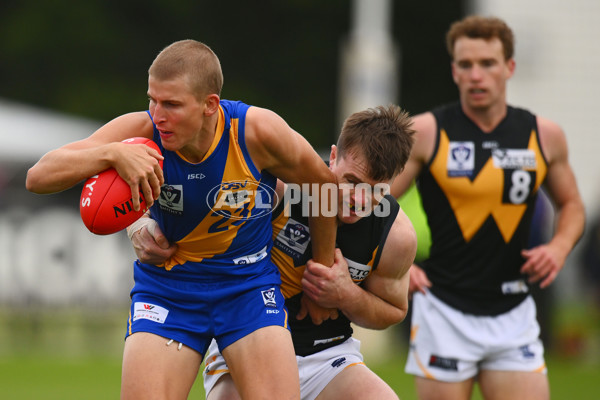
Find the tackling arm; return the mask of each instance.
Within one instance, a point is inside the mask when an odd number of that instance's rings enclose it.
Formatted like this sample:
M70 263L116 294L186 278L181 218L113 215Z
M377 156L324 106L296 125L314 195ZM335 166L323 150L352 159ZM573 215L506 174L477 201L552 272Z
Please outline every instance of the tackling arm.
M364 281L362 286L356 285L350 277L347 264L340 250L336 250L336 257L334 266L328 269L310 260L302 281L305 293L322 306L339 308L352 322L360 326L371 329L384 329L403 320L408 310L408 300L409 270L416 254L417 244L416 233L407 216L401 209L390 231L377 269Z
M306 139L292 129L283 119L273 112L262 108L250 107L246 117L246 138L249 151L253 160L260 169L265 169L286 183L293 183L301 185L302 190L307 189L313 197L323 204L319 195L326 192L332 195L327 200L329 204L328 210L337 210L337 204L336 200L337 188L335 177ZM310 215L309 220L313 255L314 259L325 265L332 265L337 225L336 212L331 216L325 216L320 212L321 206L317 215ZM330 183L330 191L322 191L321 187Z

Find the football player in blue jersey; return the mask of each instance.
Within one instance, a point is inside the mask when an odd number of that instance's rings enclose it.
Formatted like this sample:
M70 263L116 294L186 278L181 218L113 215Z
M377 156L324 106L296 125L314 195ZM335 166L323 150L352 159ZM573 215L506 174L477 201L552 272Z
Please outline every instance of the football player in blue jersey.
M338 222L336 263L329 267L310 259L315 239L303 213L303 204L286 198L282 183L278 184L281 202L273 209L273 240L272 259L282 274L282 289L290 315L290 325L299 369L302 400L356 399L397 400L398 396L387 384L364 364L359 341L352 336L351 322L368 329L384 329L403 320L408 310L408 272L416 253L416 234L410 221L393 197L385 195L394 177L402 170L411 150L413 132L408 114L395 105L356 112L346 119L336 146L332 146L329 162L341 188L341 205L338 209ZM207 355L205 368L203 372L205 391L209 400L233 400L241 398L232 378L229 364L220 353L218 344L213 342ZM145 218L128 230L138 257L160 263L176 249L168 243L152 219ZM322 306L338 310L339 318L314 323L307 315L300 302L304 293Z
M230 367L232 378L245 399L300 399L298 373L278 271L270 258L272 235L269 200L274 194L276 179L307 187L313 197L325 193L331 209L336 209L335 196L320 188L336 187L335 177L308 142L273 111L220 98L223 77L219 60L209 46L194 40L182 40L169 45L158 54L148 71L149 110L125 114L109 122L86 139L65 145L44 155L27 173L26 188L34 193L54 193L70 187L112 166L130 186L135 210L139 209L140 192L151 206L150 212L168 241L177 244L176 251L162 263L134 262L134 284L123 357L121 399L186 399L210 342L215 337ZM317 213L310 215L311 230L318 238L313 249L314 258L327 265L333 265L336 224L335 217ZM303 302L317 321L337 316L337 311L320 308L305 296ZM131 137L149 137L158 144L163 156L145 145L127 145L121 142Z
M477 381L485 399L549 399L549 388L536 309L529 287L536 284L543 289L553 282L582 234L585 220L584 207L568 157L567 142L563 130L555 122L507 104L506 86L515 69L513 32L504 21L493 17L469 16L452 24L447 34L447 46L451 59L452 76L458 88L460 100L414 117L416 140L405 170L393 183L392 194L399 198L416 178L431 232L432 242L429 258L412 267L410 273L410 290L413 295L410 350L405 371L416 376L416 387L420 399L468 400ZM556 206L557 216L555 233L547 243L527 249L536 198L543 183Z

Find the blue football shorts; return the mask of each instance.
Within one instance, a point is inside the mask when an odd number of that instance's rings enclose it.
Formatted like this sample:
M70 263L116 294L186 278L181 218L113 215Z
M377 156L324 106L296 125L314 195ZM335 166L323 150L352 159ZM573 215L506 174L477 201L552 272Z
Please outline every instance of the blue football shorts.
M131 306L128 320L126 337L137 332L149 332L183 344L204 355L212 339L215 338L220 348L225 348L239 339L263 327L276 325L289 329L288 315L283 296L280 290L280 277L276 267L272 264L259 276L228 276L222 279L207 278L205 274L198 280L189 279L189 274L179 274L157 267L134 262L134 278L135 284L131 292Z

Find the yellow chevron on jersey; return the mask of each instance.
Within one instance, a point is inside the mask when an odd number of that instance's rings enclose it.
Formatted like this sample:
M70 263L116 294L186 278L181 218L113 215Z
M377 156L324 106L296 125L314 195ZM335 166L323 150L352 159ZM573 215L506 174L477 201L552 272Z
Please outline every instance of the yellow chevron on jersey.
M472 180L467 177L448 177L447 168L447 162L449 155L449 137L443 128L440 132L439 147L435 157L430 166L430 172L447 198L455 215L456 219L466 242L470 241L490 215L492 215L506 243L509 242L516 230L527 207L527 204L518 204L502 203L505 187L498 183L503 181L503 169L495 167L491 156L487 161L476 177ZM528 149L534 152L537 166L536 180L534 190L538 190L545 177L547 169L537 138L537 133L533 129L530 134ZM536 169L535 167L524 169Z

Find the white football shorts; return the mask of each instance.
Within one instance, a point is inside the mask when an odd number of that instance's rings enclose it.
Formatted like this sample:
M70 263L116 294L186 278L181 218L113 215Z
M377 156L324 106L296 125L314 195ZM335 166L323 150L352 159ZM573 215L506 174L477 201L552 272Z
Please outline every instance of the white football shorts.
M357 366L367 367L363 361L363 357L360 351L360 341L351 337L343 343L305 357L296 356L299 372L301 395L301 400L314 400L334 377L346 368ZM203 371L204 386L207 397L222 375L228 374L229 370L223 357L220 353L216 343L213 339L206 356L206 365Z
M544 347L539 337L540 329L536 317L536 307L531 295L514 309L497 316L477 316L463 313L447 305L428 291L426 295L417 292L413 296L410 347L405 369L406 373L426 378L447 382L460 382L476 376L480 370L515 371L525 371L547 373L544 357Z

